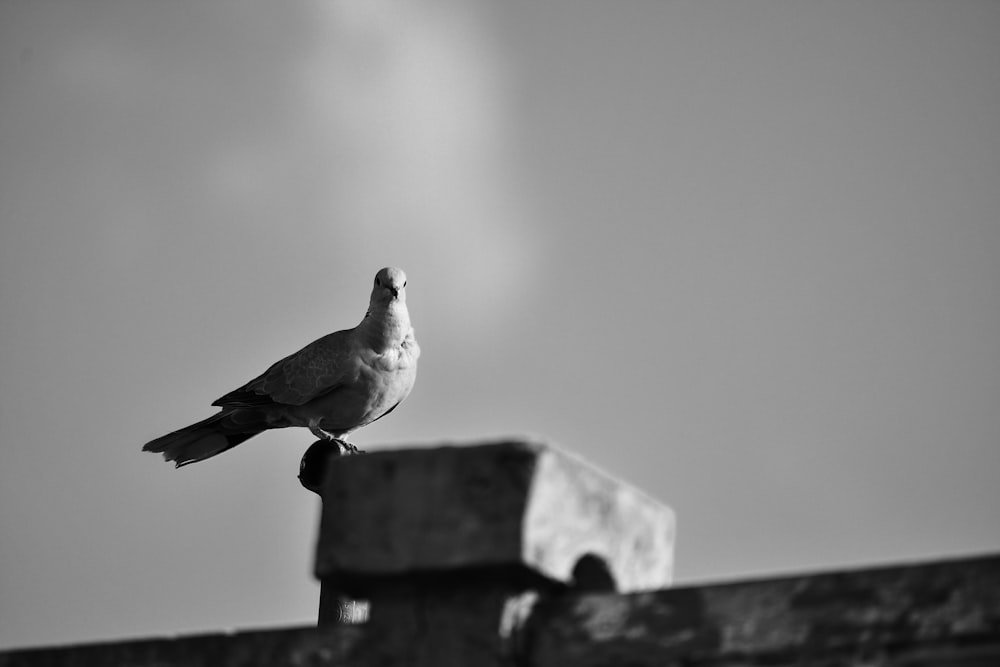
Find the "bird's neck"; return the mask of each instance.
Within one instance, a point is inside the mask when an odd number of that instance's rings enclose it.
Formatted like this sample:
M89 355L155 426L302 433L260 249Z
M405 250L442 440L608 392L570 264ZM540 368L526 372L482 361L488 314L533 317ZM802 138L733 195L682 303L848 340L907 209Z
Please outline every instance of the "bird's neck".
M399 346L410 332L411 326L406 304L399 301L393 301L388 304L372 304L359 326L366 343L373 349L380 352Z

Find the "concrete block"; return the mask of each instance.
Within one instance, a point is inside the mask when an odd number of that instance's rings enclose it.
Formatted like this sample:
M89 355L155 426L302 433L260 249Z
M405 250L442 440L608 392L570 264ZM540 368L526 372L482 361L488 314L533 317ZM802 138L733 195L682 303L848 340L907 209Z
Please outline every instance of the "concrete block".
M341 590L359 596L380 582L405 575L452 575L486 569L500 569L587 589L625 592L666 587L672 581L675 516L671 509L568 452L539 441L512 439L484 444L375 452L360 456L334 458L329 461L323 492L324 503L316 565L317 577Z

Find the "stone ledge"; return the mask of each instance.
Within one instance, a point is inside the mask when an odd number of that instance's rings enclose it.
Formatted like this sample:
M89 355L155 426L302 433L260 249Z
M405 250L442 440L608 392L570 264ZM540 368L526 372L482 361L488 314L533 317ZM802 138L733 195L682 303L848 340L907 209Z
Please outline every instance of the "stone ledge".
M575 665L579 667L626 664L638 667L669 664L754 665L854 665L870 667L980 667L1000 665L1000 555L921 564L840 571L765 580L677 588L629 595L586 594L556 597L537 607L530 623L533 666Z
M361 627L345 627L330 631L309 627L194 635L172 638L143 639L56 647L22 649L0 652L0 667L153 667L302 667L306 665L358 665L349 658L363 636Z
M1000 554L932 563L831 572L763 580L686 587L632 594L576 593L571 592L537 603L529 620L523 652L503 665L598 667L627 664L635 667L677 664L722 667L830 666L899 667L991 667L1000 664ZM412 640L395 654L386 650L386 632L375 627L297 628L0 651L0 667L193 667L301 667L305 665L355 667L412 663L415 649L431 651L425 617ZM461 625L496 617L489 607L454 589L442 604L454 612L438 625L446 637L460 635ZM497 665L489 655L483 660L423 662L438 665Z

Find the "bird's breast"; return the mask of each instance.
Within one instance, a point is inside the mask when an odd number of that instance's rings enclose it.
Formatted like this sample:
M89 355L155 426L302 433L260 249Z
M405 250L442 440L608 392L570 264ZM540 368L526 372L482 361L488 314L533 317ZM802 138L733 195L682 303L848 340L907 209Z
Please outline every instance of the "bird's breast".
M364 365L379 373L405 372L411 368L415 368L419 352L419 348L414 340L404 340L400 345L394 346L379 354L373 354L368 358L363 360Z
M404 345L400 345L363 360L361 367L362 383L368 385L373 402L371 408L375 411L386 410L405 398L411 390L415 380L417 360L419 349Z
M377 419L407 397L414 385L419 348L412 340L412 344L406 343L391 347L379 353L369 349L359 354L352 378L330 393L319 398L303 407L302 418L319 418L321 427L336 434L346 434Z

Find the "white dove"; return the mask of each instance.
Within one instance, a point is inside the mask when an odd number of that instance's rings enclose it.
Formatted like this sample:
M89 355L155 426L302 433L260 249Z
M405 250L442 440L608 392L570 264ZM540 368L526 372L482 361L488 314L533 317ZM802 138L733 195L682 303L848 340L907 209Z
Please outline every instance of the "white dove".
M386 267L376 273L367 314L356 327L327 335L275 363L256 378L212 403L222 408L216 415L146 443L142 450L160 453L178 467L203 460L227 450L268 429L296 426L306 427L321 439L338 441L353 449L344 439L348 434L388 414L406 398L414 385L420 349L415 339L406 304L406 275L400 268Z

